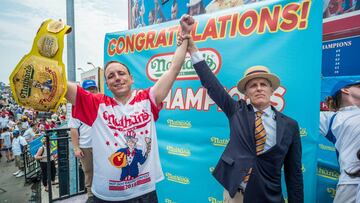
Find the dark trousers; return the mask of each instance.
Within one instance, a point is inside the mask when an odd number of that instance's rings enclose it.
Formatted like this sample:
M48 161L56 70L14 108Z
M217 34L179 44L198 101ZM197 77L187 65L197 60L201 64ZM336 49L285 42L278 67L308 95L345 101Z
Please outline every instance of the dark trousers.
M95 196L94 197L94 202L97 203L158 203L158 200L156 191L153 191L148 193L132 199L121 201L108 201L100 199Z
M47 175L48 177L47 170L47 162L40 162L40 165L42 173L42 180L43 186L47 187ZM55 166L55 162L53 159L50 163L51 167L51 180L54 181L55 181L56 170Z

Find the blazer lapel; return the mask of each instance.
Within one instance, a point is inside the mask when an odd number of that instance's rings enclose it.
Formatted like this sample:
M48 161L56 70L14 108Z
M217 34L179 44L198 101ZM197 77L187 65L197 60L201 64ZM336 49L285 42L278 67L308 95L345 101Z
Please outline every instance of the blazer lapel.
M250 138L249 140L251 141L251 145L254 146L255 146L255 115L253 108L249 103L248 107L248 111L247 114L249 129L248 127L249 131ZM255 153L255 147L254 148L253 147Z
M279 113L276 109L272 107L273 111L275 112L276 126L276 145L277 145L282 142L281 141L284 135L285 125L286 122L285 121L283 115Z

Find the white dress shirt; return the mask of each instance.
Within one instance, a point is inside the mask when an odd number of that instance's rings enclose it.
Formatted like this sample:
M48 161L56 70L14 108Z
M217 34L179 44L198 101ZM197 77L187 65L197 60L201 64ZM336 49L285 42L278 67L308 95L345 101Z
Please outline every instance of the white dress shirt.
M271 147L275 146L276 142L276 128L275 113L271 108L271 106L270 106L262 111L264 112L261 117L262 121L262 122L266 131L266 140L263 153L270 149ZM253 106L255 112L260 111L257 109Z

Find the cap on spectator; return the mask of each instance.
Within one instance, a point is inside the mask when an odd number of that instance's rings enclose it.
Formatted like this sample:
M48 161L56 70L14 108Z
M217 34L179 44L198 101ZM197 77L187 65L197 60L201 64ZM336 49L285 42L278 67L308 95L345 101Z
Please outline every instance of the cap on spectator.
M332 89L330 93L330 94L332 97L336 97L336 96L342 88L346 88L354 85L360 84L360 80L354 81L356 80L343 80L338 82L337 82Z
M87 89L91 87L97 87L96 82L93 80L84 80L82 84L82 88Z
M13 135L19 135L20 133L20 131L18 130L14 130L13 133Z

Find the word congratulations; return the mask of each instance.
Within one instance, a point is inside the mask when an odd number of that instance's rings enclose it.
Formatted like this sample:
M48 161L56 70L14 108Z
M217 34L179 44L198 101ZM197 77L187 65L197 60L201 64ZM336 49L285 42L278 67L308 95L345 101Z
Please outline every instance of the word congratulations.
M267 6L263 7L259 10L249 9L241 13L234 13L226 14L208 19L204 26L199 26L198 22L194 23L194 28L192 32L193 39L196 41L204 41L208 39L220 40L226 37L233 38L239 36L249 36L255 33L258 34L263 34L267 32L274 33L280 30L284 32L290 32L296 29L303 30L307 28L308 24L308 20L311 4L311 0L300 2L290 2L284 6L280 5L275 5L272 7ZM173 46L179 26L167 27L160 30L151 30L146 32L134 33L110 39L106 49L109 56L127 54L136 51L140 52L143 50L156 49L160 47L166 47Z
M175 175L172 174L167 172L165 175L166 175L167 179L168 180L174 182L176 182L182 184L190 184L190 182L189 178Z

